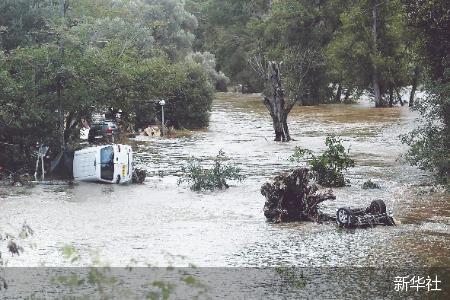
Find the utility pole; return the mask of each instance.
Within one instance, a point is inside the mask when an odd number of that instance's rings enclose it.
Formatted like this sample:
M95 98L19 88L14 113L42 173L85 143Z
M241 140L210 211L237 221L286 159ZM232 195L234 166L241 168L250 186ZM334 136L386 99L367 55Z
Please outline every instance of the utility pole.
M164 113L164 107L166 103L165 100L161 100L159 103L161 106L162 112L161 129L161 137L165 136L164 135L165 120Z

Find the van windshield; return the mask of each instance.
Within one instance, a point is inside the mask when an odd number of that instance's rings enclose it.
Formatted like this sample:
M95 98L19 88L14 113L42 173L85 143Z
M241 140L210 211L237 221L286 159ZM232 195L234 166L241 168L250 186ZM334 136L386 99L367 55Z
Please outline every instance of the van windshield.
M101 158L101 179L111 181L114 179L114 150L112 146L108 146L101 149L100 160Z

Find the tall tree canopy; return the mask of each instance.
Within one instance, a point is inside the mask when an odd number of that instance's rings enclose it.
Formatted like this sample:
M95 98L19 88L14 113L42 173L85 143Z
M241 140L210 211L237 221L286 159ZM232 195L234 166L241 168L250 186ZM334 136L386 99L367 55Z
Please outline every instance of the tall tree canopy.
M450 55L450 2L443 0L413 0L405 2L408 23L411 27L421 38L420 54L422 61L422 65L426 72L427 78L425 86L426 95L417 104L414 108L420 112L419 126L408 135L404 137L404 141L411 146L408 155L410 162L424 169L434 171L442 182L449 184L450 180Z

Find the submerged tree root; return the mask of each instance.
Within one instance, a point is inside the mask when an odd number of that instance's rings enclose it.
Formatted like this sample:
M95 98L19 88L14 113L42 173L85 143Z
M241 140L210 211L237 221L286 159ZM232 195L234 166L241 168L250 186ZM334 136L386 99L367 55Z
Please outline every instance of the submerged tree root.
M270 182L264 184L261 188L261 194L267 198L264 207L264 213L268 221L276 223L284 222L305 221L324 221L330 218L320 212L317 205L324 201L336 199L331 190L324 193L317 193L318 189L316 185L309 185L309 170L306 168L299 168L286 175L281 175L277 176Z

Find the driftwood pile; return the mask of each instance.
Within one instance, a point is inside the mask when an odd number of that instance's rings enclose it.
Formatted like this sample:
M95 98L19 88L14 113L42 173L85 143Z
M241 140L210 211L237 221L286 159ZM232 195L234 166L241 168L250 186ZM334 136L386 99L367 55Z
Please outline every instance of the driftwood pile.
M323 201L336 199L331 190L324 193L317 193L318 188L315 184L309 185L309 170L306 168L299 168L286 175L280 175L275 177L272 182L265 183L261 188L261 194L267 198L264 207L264 213L268 221L276 223L284 222L307 221L322 221L329 218L320 213L318 205Z

